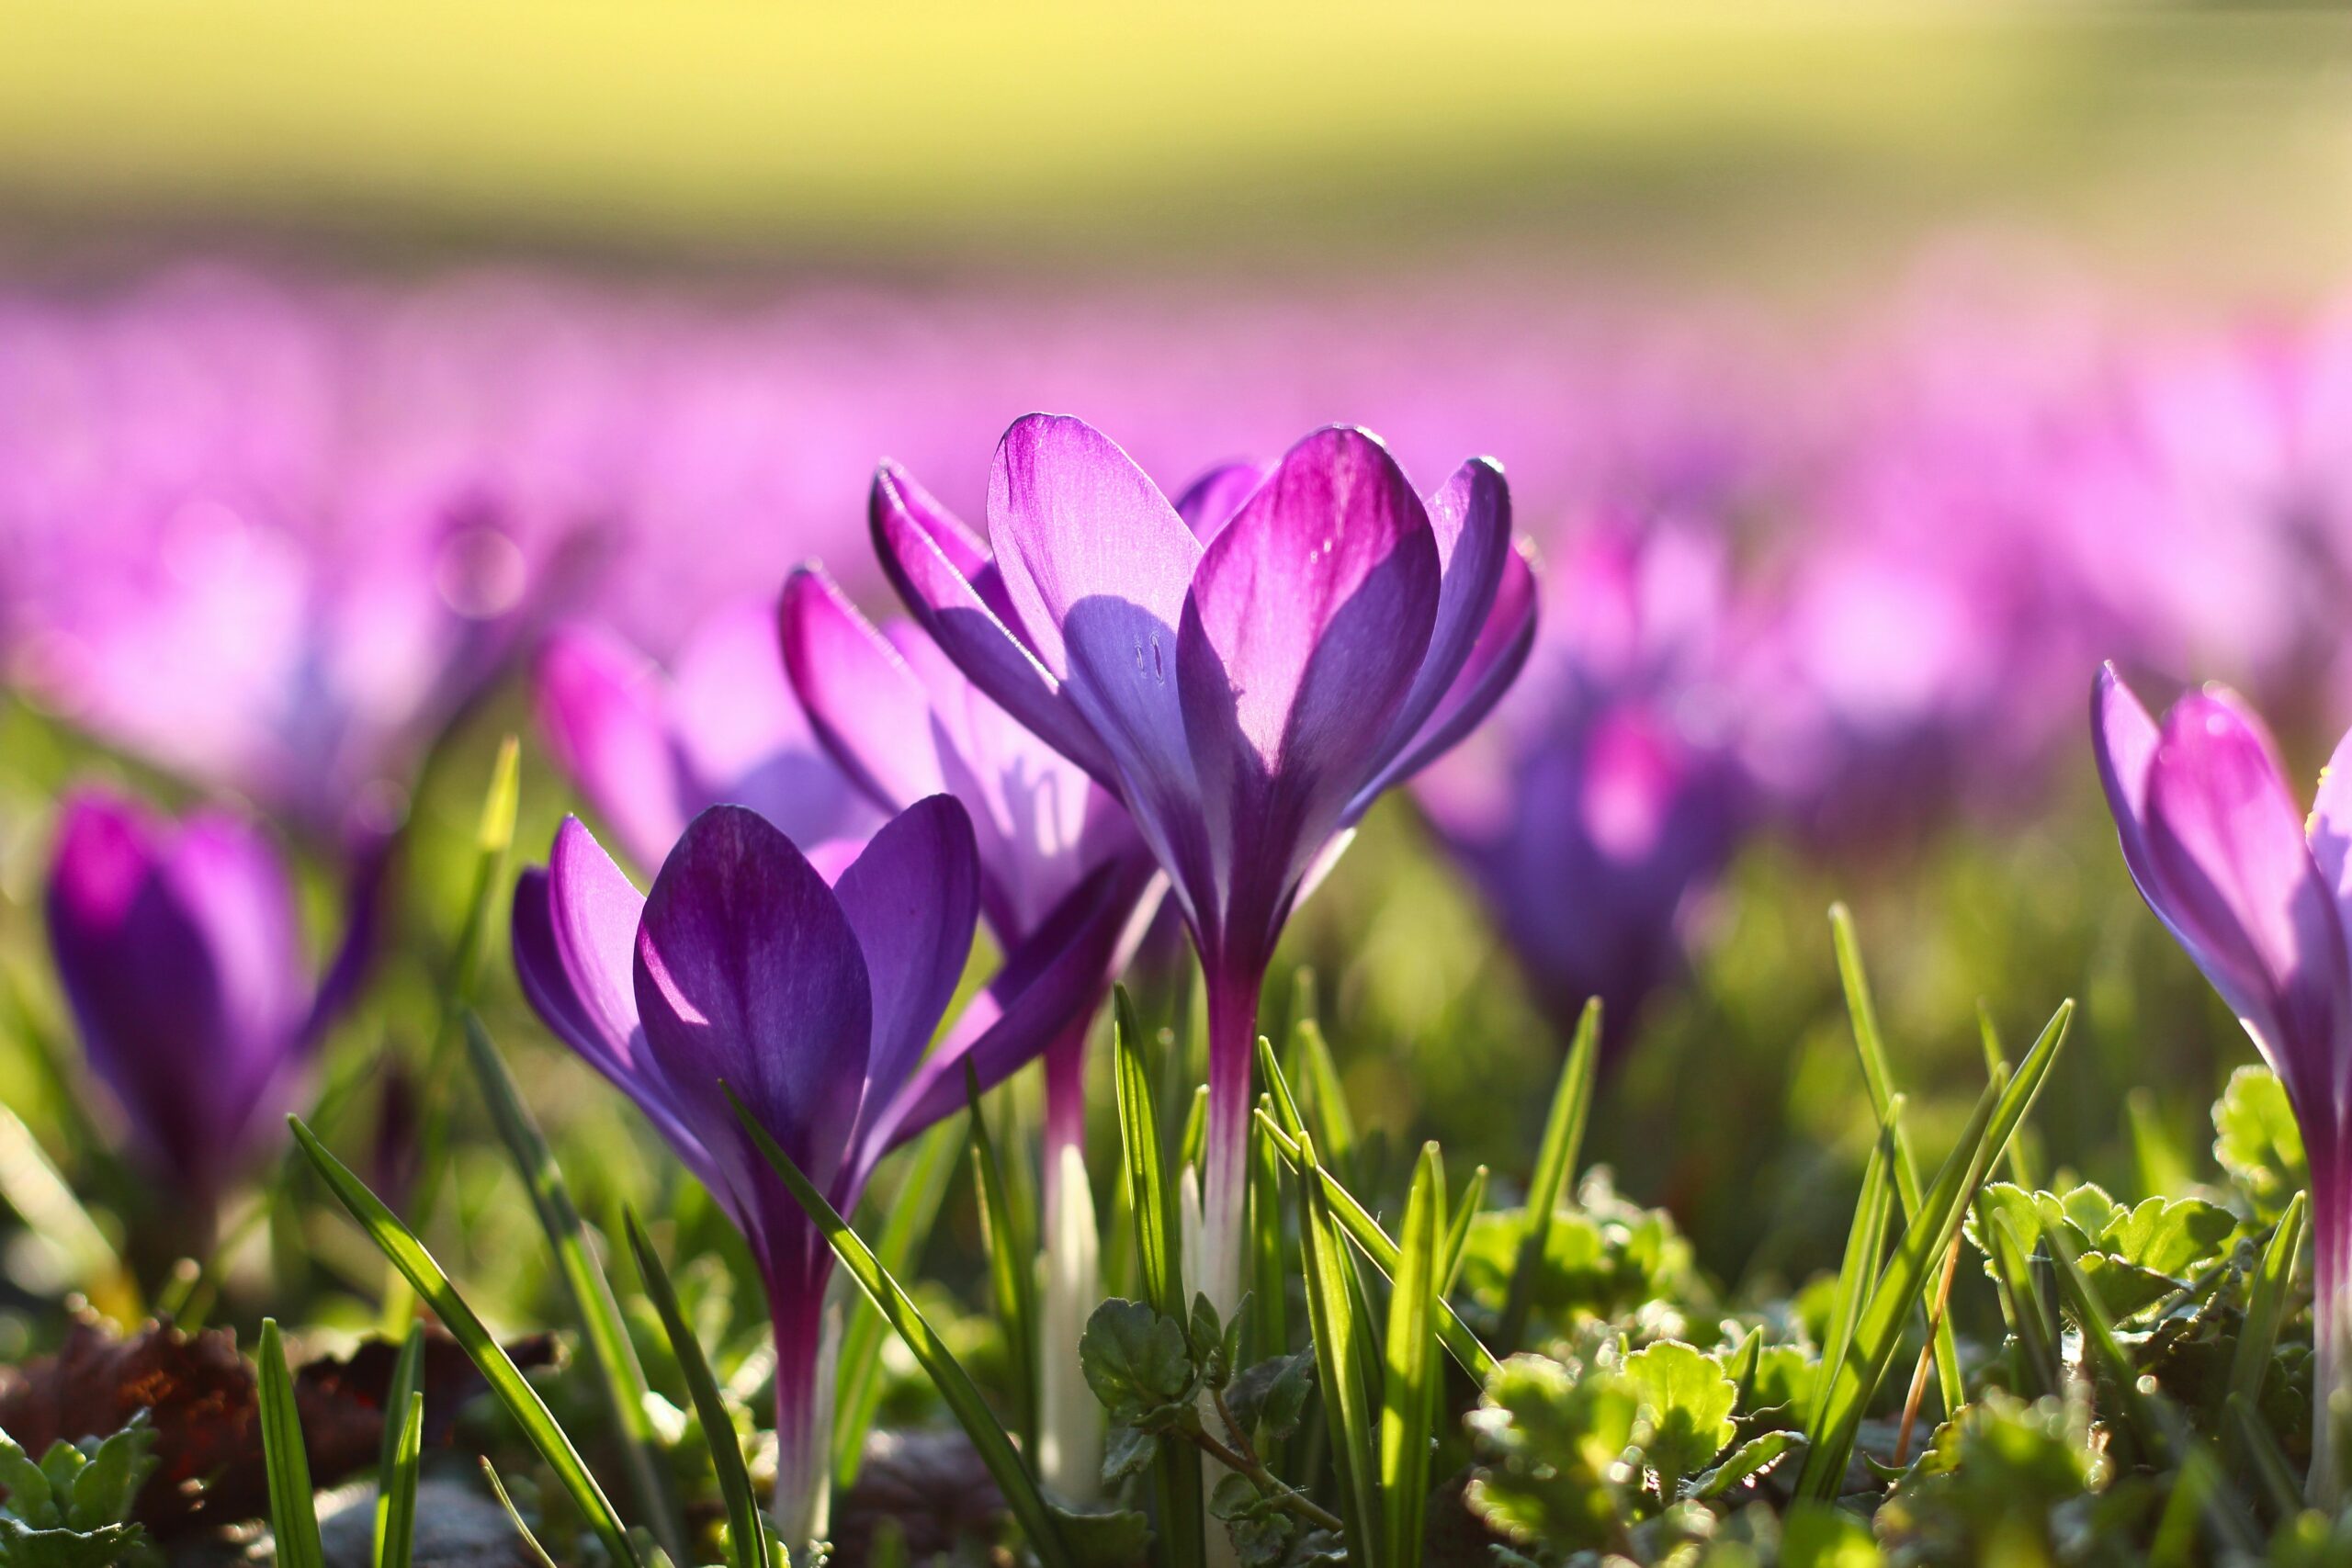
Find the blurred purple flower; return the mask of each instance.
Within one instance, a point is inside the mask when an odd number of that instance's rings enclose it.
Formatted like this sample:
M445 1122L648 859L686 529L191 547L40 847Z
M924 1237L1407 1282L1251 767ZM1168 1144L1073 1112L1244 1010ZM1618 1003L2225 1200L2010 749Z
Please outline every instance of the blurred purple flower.
M639 867L658 867L691 819L707 806L724 803L751 807L804 846L865 839L883 819L820 746L785 673L771 611L761 602L739 602L698 626L667 674L609 631L589 623L571 623L551 633L535 664L532 685L539 728L556 761Z
M1724 563L1717 542L1690 528L1664 525L1644 534L1611 527L1585 536L1548 568L1546 626L1519 681L1488 724L1425 773L1413 788L1430 823L1497 914L1541 1004L1565 1035L1589 998L1602 999L1606 1044L1613 1054L1631 1037L1643 1001L1682 966L1684 929L1692 901L1713 885L1747 823L1749 786L1736 758L1724 670Z
M764 1275L776 1340L777 1517L788 1540L806 1543L822 1529L827 1470L826 1293L833 1256L742 1131L719 1088L722 1081L840 1210L850 1211L884 1153L963 1105L967 1065L985 1090L1035 1057L1098 995L1102 966L1124 919L1114 899L1075 897L1004 965L1016 979L973 1003L938 1048L924 1054L964 971L980 904L980 874L969 818L953 797L929 796L891 819L831 880L766 818L741 806L713 806L692 821L642 897L575 818L561 825L547 868L525 871L514 892L514 963L526 995L550 1028L632 1099L750 1240Z
M1198 534L1121 449L1081 420L1035 414L1013 424L998 447L989 497L992 555L956 522L910 491L885 500L873 517L883 564L918 620L978 688L1118 795L1170 878L1208 977L1210 1109L1203 1185L1204 1253L1193 1283L1228 1311L1237 1298L1238 1229L1256 1013L1264 975L1293 905L1380 792L1409 776L1475 727L1514 677L1534 630L1533 577L1510 540L1509 494L1494 464L1474 460L1425 506L1385 447L1362 430L1330 427L1302 439L1226 523L1204 514Z
M2216 685L2182 696L2159 727L2109 665L2095 679L2092 701L2093 748L2129 871L2144 898L2235 1013L2286 1088L2303 1138L2310 1171L2315 1269L2316 1414L2311 1474L2314 1503L2333 1510L2342 1495L2329 1403L2352 1376L2352 967L2346 946L2352 879L2352 738L2348 734L2323 774L2306 822L2261 720L2233 694Z
M223 811L201 811L175 825L130 800L86 788L65 802L45 901L52 957L90 1065L125 1111L137 1156L168 1175L199 1216L213 1207L244 1164L282 1133L282 1115L295 1104L322 1034L355 996L372 949L372 886L355 894L351 926L322 980L306 962L292 884L276 848L254 825Z

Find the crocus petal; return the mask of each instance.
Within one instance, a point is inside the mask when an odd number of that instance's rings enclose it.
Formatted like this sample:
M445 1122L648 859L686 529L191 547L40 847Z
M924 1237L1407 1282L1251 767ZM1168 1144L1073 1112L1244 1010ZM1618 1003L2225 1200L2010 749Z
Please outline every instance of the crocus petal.
M779 618L784 663L813 730L839 766L882 810L894 811L944 788L932 732L931 704L924 687L895 649L846 599L820 568L803 567L789 577L781 600Z
M1517 681L1534 647L1538 627L1538 581L1526 549L1510 550L1485 624L1452 683L1407 747L1351 801L1343 820L1357 821L1384 790L1414 776L1474 732Z
M539 727L559 768L575 782L599 818L611 826L627 852L641 865L658 865L687 819L658 670L619 639L596 627L574 624L550 635L534 669L533 696Z
M2315 861L2335 901L2340 915L2352 906L2352 731L2340 739L2321 774L2312 811L2307 822L2307 837Z
M2095 676L2091 702L2093 750L2099 779L2118 830L2126 866L2143 897L2154 905L2156 895L2147 836L2147 802L2149 775L2161 737L2155 721L2119 675L2112 662L2106 662ZM2170 924L2170 915L2159 906L2157 914Z
M722 1081L817 1184L829 1184L839 1168L843 1141L856 1116L867 1064L874 1002L858 940L831 889L780 830L748 808L720 805L698 816L680 839L647 897L635 943L634 989L650 1055L686 1122L743 1192L759 1192L767 1185L721 1091Z
M947 1038L925 1058L884 1113L862 1133L858 1168L867 1170L891 1149L966 1104L966 1066L969 1066L984 1093L1036 1057L1102 1000L1111 965L1139 897L1157 874L1148 857L1136 856L1100 867L1054 910L1029 939L1012 948L983 998L974 998Z
M1387 749L1393 757L1414 740L1451 688L1486 628L1507 565L1512 558L1510 497L1500 467L1489 458L1465 461L1448 482L1424 506L1442 570L1439 602L1427 650L1406 701L1392 724Z
M969 953L978 910L978 871L971 824L965 808L952 796L938 795L919 801L883 827L834 885L834 894L862 949L872 990L872 1045L866 1066L866 1103L872 1115L897 1091L916 1065L953 998Z
M1384 446L1364 432L1332 427L1302 440L1206 551L1185 604L1178 653L1186 731L1200 771L1200 788L1233 901L1251 903L1251 940L1269 946L1285 900L1353 794L1374 774L1383 743L1426 653L1441 592L1438 554L1423 506ZM1245 878L1261 891L1246 901L1234 885Z
M931 541L950 568L970 584L986 606L1010 627L1018 623L985 541L939 502L899 465L886 459L877 466L871 504L877 513L886 509L903 524L911 526Z
M1235 462L1218 465L1199 475L1174 502L1177 513L1204 545L1215 537L1240 509L1266 476L1267 468L1261 464Z
M872 534L881 566L910 614L970 682L1044 740L1095 777L1109 784L1117 778L1113 761L1076 705L1018 634L1019 617L1012 613L994 567L987 574L995 592L985 595L909 506L903 490L888 469L876 479L869 508Z
M2229 696L2213 690L2184 696L2166 718L2147 777L2148 845L2157 899L2211 981L2244 1019L2300 1101L2334 1077L2329 1063L2348 1010L2341 919L2311 856L2286 780L2259 723Z

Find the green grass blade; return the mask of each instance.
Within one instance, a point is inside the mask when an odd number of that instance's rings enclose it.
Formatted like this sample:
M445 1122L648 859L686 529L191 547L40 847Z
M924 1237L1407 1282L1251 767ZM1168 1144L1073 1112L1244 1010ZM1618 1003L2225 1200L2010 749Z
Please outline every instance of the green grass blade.
M1833 943L1863 1075L1876 1117L1886 1122L1894 1098L1894 1082L1850 913L1841 902L1830 908ZM1939 1393L1946 1414L1958 1410L1965 1396L1953 1332L1947 1317L1937 1315L1934 1284L1929 1283L1922 1307L1935 1325L1934 1355ZM1906 1223L1916 1221L1920 1212L1920 1178L1917 1157L1899 1117L1894 1120L1894 1177Z
M658 1439L647 1406L648 1383L607 1277L594 1255L586 1228L549 1145L520 1098L516 1086L480 1020L469 1012L463 1023L470 1064L493 1122L530 1195L537 1216L558 1265L558 1277L581 1334L581 1344L617 1434L633 1494L657 1540L675 1561L685 1556L684 1527L668 1487L662 1482Z
M534 1561L541 1568L560 1568L557 1563L523 1520L490 1459L485 1455L480 1461L486 1480L496 1499L503 1509Z
M409 1427L413 1414L421 1441L424 1332L421 1325L412 1325L397 1359L383 1408L387 1418L379 1453L379 1491L374 1515L373 1558L375 1568L408 1568L413 1546L416 1453L410 1446Z
M275 1319L264 1319L258 1348L259 1376L258 1404L277 1562L286 1568L323 1568L324 1558L316 1517L316 1506L291 1376L285 1359L281 1337Z
M1122 1192L1132 1221L1138 1269L1145 1299L1158 1311L1182 1324L1190 1321L1190 1306L1182 1281L1180 1219L1170 1192L1151 1073L1145 1057L1145 1040L1128 992L1121 986L1114 993L1114 1082L1122 1151ZM1179 1568L1195 1568L1206 1560L1207 1541L1200 1464L1194 1455L1171 1443L1164 1443L1151 1468L1165 1559Z
M1281 1156L1269 1137L1253 1124L1250 1173L1250 1245L1252 1304L1250 1321L1248 1359L1252 1363L1287 1353L1289 1338L1286 1295L1286 1266L1281 1192ZM1261 1108L1271 1107L1271 1096L1261 1095Z
M2273 1514L2281 1518L2292 1518L2303 1508L2303 1487L2253 1403L2241 1393L2232 1392L2225 1400L2225 1441L2245 1455Z
M1273 1122L1294 1146L1305 1125L1300 1107L1268 1039L1261 1034L1256 1044L1256 1055L1261 1076L1265 1086L1264 1093L1272 1099Z
M1347 1273L1351 1265L1323 1184L1310 1134L1298 1141L1301 1168L1301 1256L1311 1335L1333 1461L1339 1481L1350 1562L1370 1564L1380 1562L1378 1502L1372 1416L1357 1370L1360 1343L1368 1327L1358 1319Z
M737 1568L771 1568L770 1541L759 1511L732 1418L721 1396L703 1348L686 1321L665 1268L632 1213L625 1217L626 1233L648 1296L662 1322L706 1438L728 1516L731 1561Z
M1834 1367L1828 1389L1808 1430L1808 1450L1796 1495L1825 1503L1835 1498L1864 1414L1899 1346L1903 1327L1932 1270L1939 1268L1964 1211L1998 1147L1991 1133L2009 1087L1997 1079L1980 1100L1960 1140L1871 1293L1848 1349Z
M1463 1263L1471 1225L1482 1209L1489 1173L1487 1167L1482 1164L1475 1168L1452 1220L1444 1248L1445 1265L1440 1286L1441 1297L1450 1295L1456 1284Z
M1293 1044L1305 1077L1309 1129L1315 1133L1325 1166L1344 1176L1351 1172L1358 1139L1336 1064L1317 1019L1310 1014L1297 1020Z
M334 1156L298 1117L288 1117L293 1135L334 1195L460 1344L603 1541L616 1562L639 1568L641 1561L617 1514L547 1405L416 1236L351 1172Z
M2241 1396L2249 1407L2256 1407L2285 1314L2293 1269L2299 1255L2308 1213L2308 1192L2298 1191L2278 1221L2250 1284L2246 1306L2223 1395L2224 1404L2233 1396ZM2226 1464L2234 1472L2241 1452L2234 1427L2224 1424L2222 1450Z
M1208 1096L1206 1083L1196 1085L1190 1100L1178 1145L1179 1155L1171 1168L1181 1171L1188 1168L1198 1171L1202 1166L1205 1137Z
M884 1268L896 1278L910 1273L954 1179L956 1149L965 1142L965 1131L950 1120L939 1123L917 1139L904 1156L899 1181L888 1202L876 1252ZM878 1413L883 1389L880 1348L889 1326L873 1303L859 1296L849 1303L840 1355L831 1455L836 1490L844 1494L854 1483L861 1466L865 1439Z
M2058 1395L2064 1389L2064 1376L2052 1314L2033 1279L2030 1255L2007 1221L1984 1205L1981 1192L1974 1205L1980 1232L1986 1239L1988 1255L1993 1264L2007 1327L2018 1343L2030 1379L2027 1391L2038 1395Z
M1828 1311L1822 1358L1816 1371L1808 1418L1817 1424L1823 1417L1835 1372L1843 1362L1883 1260L1886 1230L1890 1220L1894 1196L1889 1171L1893 1161L1892 1117L1899 1113L1904 1099L1898 1095L1891 1102L1888 1121L1882 1122L1879 1136L1873 1141Z
M1597 1076L1601 1005L1596 997L1583 1010L1551 1102L1526 1198L1524 1229L1497 1338L1507 1353L1521 1344L1532 1307L1533 1286L1556 1209L1567 1189L1589 1121Z
M1392 1280L1400 1261L1400 1247L1330 1171L1317 1165L1310 1174L1302 1158L1303 1140L1288 1137L1261 1111L1257 1114L1258 1124L1306 1184L1318 1188L1340 1227L1374 1265ZM1451 1355L1482 1386L1498 1366L1498 1359L1448 1303L1440 1298L1437 1333Z
M1977 1006L1980 1035L1988 1076L1996 1070L2007 1071L2009 1067L2007 1054L1989 1006L1980 998ZM2028 1145L2030 1139L2022 1134L2011 1139L2005 1149L2004 1159L2012 1180L2029 1191L2039 1190Z
M981 1225L982 1244L989 1264L991 1301L1003 1336L1013 1403L1014 1424L1024 1453L1036 1453L1037 1368L1038 1337L1034 1242L1014 1218L1004 1173L981 1106L976 1072L967 1062L966 1079L975 1193Z
M1400 1261L1391 1293L1385 1331L1379 1458L1385 1538L1392 1568L1418 1568L1422 1557L1424 1513L1429 1494L1432 1432L1441 1406L1444 1366L1434 1337L1436 1305L1448 1263L1445 1185L1438 1144L1425 1143L1414 1172L1400 1231Z
M1072 1557L1034 1475L967 1373L899 1284L882 1267L875 1255L729 1089L726 1092L739 1120L763 1157L848 1269L906 1344L967 1434L1045 1568L1074 1568Z

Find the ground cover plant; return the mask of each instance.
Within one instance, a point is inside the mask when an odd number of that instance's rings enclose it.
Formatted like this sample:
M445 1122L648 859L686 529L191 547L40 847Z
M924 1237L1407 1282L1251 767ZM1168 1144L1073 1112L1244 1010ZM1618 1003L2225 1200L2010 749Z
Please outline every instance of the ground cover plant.
M550 616L519 587L563 550L487 511L440 512L415 545L430 624L353 632L401 550L376 539L332 591L299 708L231 738L215 708L125 721L101 664L111 615L32 649L10 706L0 1321L0 1562L1130 1565L2349 1562L2352 968L2346 940L2347 764L2303 765L2334 646L2281 650L2248 684L2283 717L2294 768L2246 698L2192 686L2159 717L2069 635L2027 659L2038 609L2091 597L2052 563L1928 672L1818 671L1827 607L1672 513L1533 539L1498 461L1472 457L1434 485L1353 425L1165 485L1081 418L1031 414L1002 434L972 523L887 459L872 478L862 551L795 569L648 659L605 620ZM1868 623L1920 541L1895 528L1826 547L1802 583L1859 572ZM2039 689L1975 690L1994 658L2073 661L2064 726ZM2134 655L2180 630L2144 603L2101 622ZM1935 618L1915 600L1895 650L1919 651ZM1988 482L1972 449L1948 485Z

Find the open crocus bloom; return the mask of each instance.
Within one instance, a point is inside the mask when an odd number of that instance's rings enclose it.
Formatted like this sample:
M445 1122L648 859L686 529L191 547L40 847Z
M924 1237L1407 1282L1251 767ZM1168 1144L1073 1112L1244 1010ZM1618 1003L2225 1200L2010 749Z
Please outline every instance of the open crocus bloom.
M2346 901L2352 898L2352 734L2340 743L2323 776L2306 824L2262 723L2233 693L2213 686L2182 696L2159 727L2109 665L2096 678L2092 708L2094 748L2128 868L2143 897L2239 1018L2288 1090L2308 1155L2315 1255L2316 1394L2312 1487L2315 1502L2333 1510L2341 1495L2329 1402L2351 1371L2352 1187L2352 964L2346 954Z
M548 868L526 871L515 890L513 946L524 992L551 1029L630 1097L742 1230L763 1269L776 1339L777 1520L788 1541L803 1548L825 1529L828 1442L823 1347L832 1254L743 1132L720 1089L725 1084L835 1206L848 1213L886 1152L963 1104L967 1064L985 1090L1032 1058L1092 1000L1119 922L1085 899L1006 958L1007 982L970 1007L946 1041L924 1055L966 965L979 906L979 874L969 818L952 797L930 796L893 818L831 880L778 829L745 807L714 806L689 824L643 897L575 818L560 828Z
M974 686L919 630L902 622L878 630L852 605L820 568L807 566L788 580L779 611L785 664L813 729L845 772L877 805L895 811L926 795L950 792L968 808L977 833L982 916L1008 951L1028 942L1069 899L1096 897L1091 878L1108 878L1102 895L1131 913L1155 897L1156 864L1120 804L1080 768L1044 744ZM1092 1001L1046 1049L1043 1200L1047 1246L1040 1327L1040 1469L1045 1480L1066 1496L1085 1500L1099 1492L1102 1413L1080 1374L1078 1343L1087 1316L1100 1298L1097 1226L1083 1163L1085 1047L1091 1020L1126 957L1124 942L1110 954ZM876 482L875 507L897 504L887 482Z
M1533 575L1510 540L1508 492L1496 465L1474 460L1425 505L1379 440L1358 429L1331 427L1306 436L1253 487L1238 476L1194 492L1191 523L1112 441L1076 418L1035 414L1014 423L999 446L990 479L988 549L903 476L886 467L873 521L883 564L919 621L975 686L1119 797L1169 877L1207 976L1211 1062L1202 1254L1193 1282L1227 1311L1238 1297L1238 1246L1256 1009L1264 975L1295 898L1376 796L1442 752L1480 720L1514 677L1533 635Z
M130 801L87 789L66 803L46 899L51 954L91 1066L124 1110L139 1156L171 1178L201 1222L263 1138L276 1136L300 1089L316 1044L357 988L371 946L372 886L355 897L351 928L323 979L313 982L288 874L273 844L251 823L222 811L203 811L174 825Z
M865 837L882 819L820 749L783 672L768 605L749 600L716 614L696 628L667 673L614 634L590 623L571 623L549 636L533 671L533 693L540 728L555 758L637 865L657 867L696 812L720 802L750 806L803 846Z

